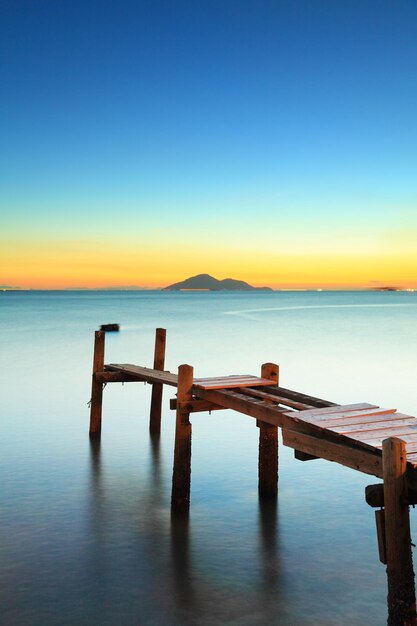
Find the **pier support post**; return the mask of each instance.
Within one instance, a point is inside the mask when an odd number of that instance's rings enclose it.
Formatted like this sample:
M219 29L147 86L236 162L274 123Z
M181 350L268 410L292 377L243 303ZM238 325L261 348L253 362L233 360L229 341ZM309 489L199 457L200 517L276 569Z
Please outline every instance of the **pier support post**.
M257 424L259 427L259 446L258 469L258 489L260 497L275 497L278 492L278 427L258 420ZM279 374L279 369L278 365L271 363L266 363L262 365L261 374L262 378L273 379L278 386Z
M192 432L191 425L189 421L189 413L184 412L183 405L191 400L192 396L193 372L193 367L186 365L181 365L178 370L177 406L176 411L176 424L174 458L171 504L171 511L183 514L188 514L190 502L191 462L191 438Z
M406 473L406 444L400 439L393 437L383 440L383 462L386 552L388 587L388 626L415 626L417 622L413 564L412 559L408 497Z
M92 384L92 388L90 406L90 427L89 431L90 437L100 437L101 429L103 384L95 379L95 374L104 370L105 333L105 331L96 331L95 335L93 363Z
M152 388L149 429L151 434L159 434L161 427L161 411L162 407L163 385L162 383L153 383ZM153 369L163 371L165 364L166 329L158 328L156 330L155 340L154 361Z

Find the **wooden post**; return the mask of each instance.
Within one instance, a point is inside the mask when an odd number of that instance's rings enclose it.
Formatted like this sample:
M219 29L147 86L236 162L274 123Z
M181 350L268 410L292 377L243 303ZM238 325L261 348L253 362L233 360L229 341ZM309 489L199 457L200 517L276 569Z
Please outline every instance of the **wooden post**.
M178 379L176 421L175 444L172 488L171 505L171 511L188 515L190 500L191 462L191 436L192 432L189 420L189 413L183 411L182 404L191 400L192 396L193 372L193 367L186 365L181 365L178 370Z
M260 497L275 497L278 492L278 427L258 420L257 424L259 427L259 446L258 469L258 489ZM261 374L262 378L266 378L275 380L278 386L279 374L279 369L278 365L271 363L266 363L262 365Z
M406 444L400 439L394 437L383 440L383 465L384 487L385 523L386 555L388 584L388 626L409 626L417 624L415 592L411 545L407 482L406 475Z
M90 406L90 429L89 431L90 437L100 437L101 431L102 405L103 384L95 379L95 374L98 372L102 372L104 368L105 333L104 331L95 331L94 353L93 362L92 387Z
M162 403L163 387L163 383L153 383L152 390L150 414L149 430L152 434L156 434L160 433L161 423L161 415ZM155 338L154 362L153 369L162 371L164 370L165 362L166 330L161 328L157 328Z

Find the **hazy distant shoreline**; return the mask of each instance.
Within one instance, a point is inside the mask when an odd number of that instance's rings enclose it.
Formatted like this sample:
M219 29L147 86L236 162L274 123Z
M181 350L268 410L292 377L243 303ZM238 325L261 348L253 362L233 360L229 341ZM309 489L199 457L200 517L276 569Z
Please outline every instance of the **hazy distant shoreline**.
M249 290L225 290L217 291L206 289L188 289L171 291L164 288L79 288L64 288L48 289L42 288L0 287L0 292L7 293L49 292L59 292L63 293L76 292L84 292L89 293L104 292L108 293L121 292L141 293L154 292L162 292L168 294L196 294L209 293L213 294L226 293L230 294L249 293L263 294L266 295L273 293L288 292L300 293L321 292L325 293L338 292L354 292L373 293L377 292L384 293L406 292L413 293L417 291L417 288L392 289L378 288L303 288L279 288L275 289L271 288L267 292L261 289Z

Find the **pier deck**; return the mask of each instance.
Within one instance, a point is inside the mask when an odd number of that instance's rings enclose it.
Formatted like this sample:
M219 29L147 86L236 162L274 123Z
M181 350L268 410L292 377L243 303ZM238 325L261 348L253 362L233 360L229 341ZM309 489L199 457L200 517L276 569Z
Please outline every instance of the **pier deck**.
M162 392L164 385L176 388L176 398L170 400L170 408L176 410L176 423L171 505L174 514L188 514L190 502L191 460L191 424L188 417L195 412L230 409L254 418L259 429L258 487L260 497L276 497L278 493L278 427L282 430L283 444L292 448L297 459L308 462L319 457L383 479L383 483L367 486L365 499L369 505L380 509L375 512L379 555L381 561L387 565L388 589L388 626L417 626L416 602L411 547L409 504L417 504L417 419L392 408L384 408L365 402L343 405L279 386L279 367L273 363L262 364L261 375L233 375L194 379L192 366L180 365L177 374L164 370L166 330L157 328L155 341L154 368L149 368L132 364L104 364L104 332L97 331L95 337L90 422L90 437L100 438L103 389L106 383L139 381L152 384L152 394L149 426L151 435L160 436Z
M193 378L192 397L183 407L188 413L220 409L232 409L282 429L283 444L313 458L323 458L378 477L383 478L382 459L382 441L390 436L400 437L407 443L407 460L409 480L417 467L417 419L391 408L382 408L373 404L363 403L340 405L277 386L276 381L250 375L231 375L205 378ZM110 364L104 366L106 371L128 376L132 380L150 383L158 383L178 387L178 375L172 373L130 364ZM177 408L176 401L171 403L171 408ZM413 483L417 486L417 478Z

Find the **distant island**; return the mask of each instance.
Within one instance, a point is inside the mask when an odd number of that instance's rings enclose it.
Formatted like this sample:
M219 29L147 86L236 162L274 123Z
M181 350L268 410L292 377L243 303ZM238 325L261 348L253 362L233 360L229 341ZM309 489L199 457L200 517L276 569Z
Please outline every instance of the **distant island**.
M258 288L250 285L244 281L228 278L223 280L219 280L207 274L201 274L196 276L190 277L180 282L165 287L164 290L173 291L242 291L265 290L272 291L271 287L264 287Z

